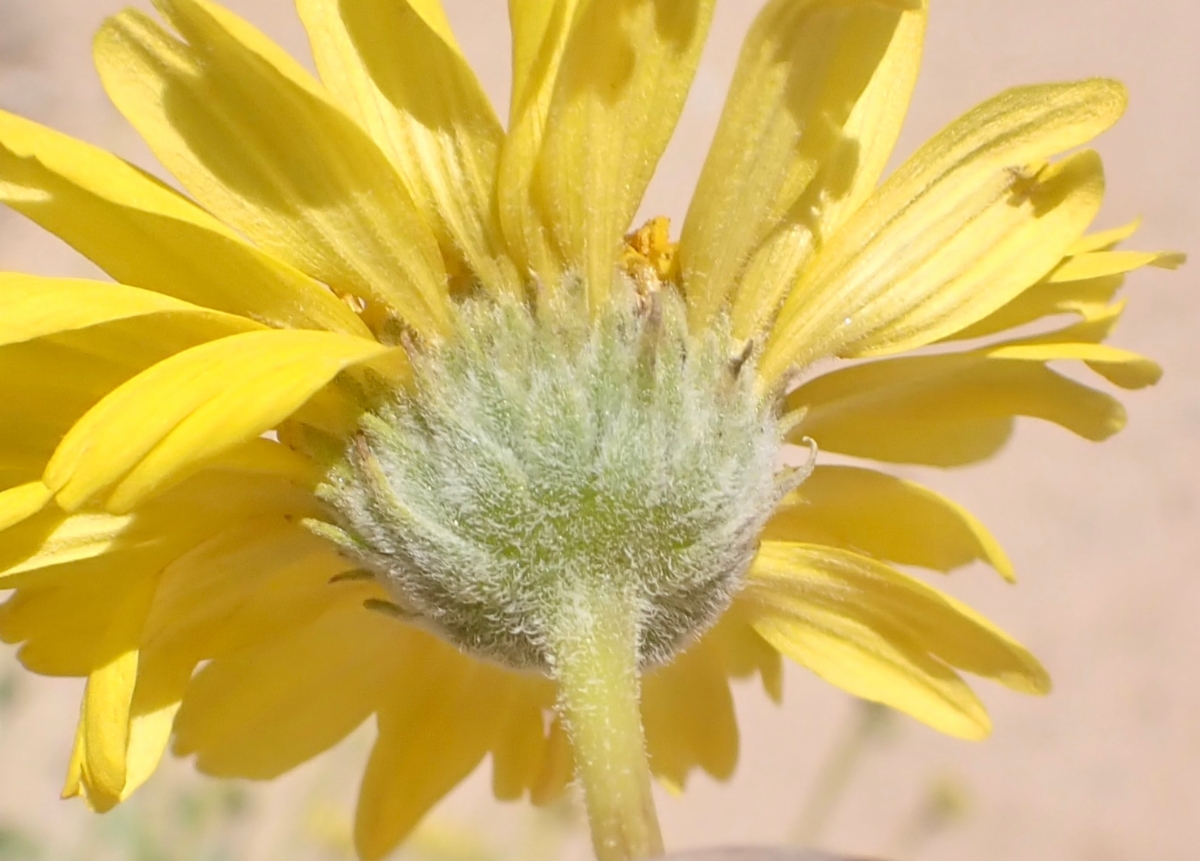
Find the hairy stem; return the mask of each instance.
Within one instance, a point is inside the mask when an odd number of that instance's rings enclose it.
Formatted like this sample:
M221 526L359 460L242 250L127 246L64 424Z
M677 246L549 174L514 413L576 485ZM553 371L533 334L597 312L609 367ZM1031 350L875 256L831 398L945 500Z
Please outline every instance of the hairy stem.
M634 603L630 597L587 586L565 599L552 633L553 671L560 690L558 707L572 741L578 779L582 785L597 861L621 861L657 857L663 853L663 844L654 804L640 712L638 657L638 620Z

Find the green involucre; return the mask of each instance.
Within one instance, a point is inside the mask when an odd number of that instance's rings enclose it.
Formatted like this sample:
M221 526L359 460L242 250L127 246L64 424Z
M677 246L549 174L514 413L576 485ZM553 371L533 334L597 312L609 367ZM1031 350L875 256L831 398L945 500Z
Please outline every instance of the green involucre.
M582 290L570 290L542 301L535 311L517 300L469 299L458 305L456 334L435 348L413 349L413 385L375 398L354 439L339 453L321 493L337 514L339 544L386 585L400 614L431 627L464 650L513 666L547 670L553 663L546 639L582 594L610 594L638 614L638 652L643 666L665 661L709 627L727 606L755 552L758 532L791 482L777 478L777 458L786 429L773 400L757 392L754 357L738 356L725 329L689 334L683 301L670 287L646 297L622 282L628 293L596 322L589 318Z

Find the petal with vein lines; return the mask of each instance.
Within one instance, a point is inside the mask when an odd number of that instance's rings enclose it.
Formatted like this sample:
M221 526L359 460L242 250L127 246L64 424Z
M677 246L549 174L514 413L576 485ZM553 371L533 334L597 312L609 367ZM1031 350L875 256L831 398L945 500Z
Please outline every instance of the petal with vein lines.
M178 40L139 11L129 10L106 21L95 42L96 62L108 94L162 162L203 206L270 252L337 290L383 304L428 337L440 336L448 322L446 275L437 243L390 164L366 132L332 104L316 82L295 61L242 20L206 0L159 0L158 8L187 41Z
M1049 272L1092 222L1103 195L1103 174L1098 155L1086 150L1048 167L1043 160L1087 141L1112 125L1125 109L1125 91L1112 81L1094 80L1073 84L1017 88L990 100L947 127L900 167L830 240L792 289L780 312L760 366L766 380L778 380L791 369L828 356L857 357L899 352L932 342L991 313Z
M384 353L388 349L373 341L332 333L292 330L270 330L231 336L193 348L157 364L112 392L80 419L62 441L46 469L45 480L64 509L73 510L103 490L121 482L108 501L113 510L126 510L167 482L282 422L343 369Z
M213 309L247 317L277 327L325 329L366 336L368 331L356 314L330 291L285 263L249 245L230 229L191 201L144 172L113 155L25 119L0 111L0 200L58 236L121 283L157 292Z

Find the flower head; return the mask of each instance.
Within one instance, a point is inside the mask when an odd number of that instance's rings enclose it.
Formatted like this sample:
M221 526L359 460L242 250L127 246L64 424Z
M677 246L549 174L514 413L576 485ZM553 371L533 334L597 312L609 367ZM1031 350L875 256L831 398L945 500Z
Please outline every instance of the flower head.
M1035 694L1050 686L1039 662L993 624L896 566L944 572L978 560L1011 579L1009 561L981 524L948 499L868 465L814 465L815 448L872 462L961 465L988 457L1006 441L1016 415L1040 416L1097 441L1121 428L1118 402L1050 369L1051 361L1077 361L1125 389L1157 381L1154 363L1103 343L1122 311L1112 298L1130 269L1179 263L1178 256L1113 250L1134 228L1087 234L1104 195L1100 157L1082 146L1120 118L1125 91L1105 79L1013 89L968 112L883 178L917 73L927 10L918 0L771 0L748 35L719 128L677 243L663 218L629 228L682 107L711 19L713 0L510 1L515 79L507 129L495 117L435 0L296 0L321 77L318 81L251 26L208 0L156 0L164 24L134 10L110 18L96 38L96 61L107 92L188 195L110 155L16 116L0 113L0 198L99 264L117 283L0 274L0 588L16 590L0 610L0 633L32 671L88 678L66 791L106 810L148 779L169 744L212 774L269 779L305 761L372 717L379 731L361 789L355 838L364 858L386 855L438 799L490 755L497 797L553 800L578 773L602 858L657 851L648 775L679 787L696 766L725 778L738 757L728 679L756 674L778 699L781 654L856 695L893 706L952 736L982 738L990 722L960 671Z

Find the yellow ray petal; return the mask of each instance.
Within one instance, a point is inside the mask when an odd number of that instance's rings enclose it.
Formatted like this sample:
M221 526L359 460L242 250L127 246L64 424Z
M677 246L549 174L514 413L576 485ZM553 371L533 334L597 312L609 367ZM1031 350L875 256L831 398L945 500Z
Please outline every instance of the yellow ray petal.
M909 357L865 364L821 376L795 390L788 399L789 408L813 407L803 417L797 435L812 434L829 450L886 460L948 466L970 462L991 454L1008 438L1014 415L1029 415L1057 423L1088 439L1101 440L1121 429L1125 413L1114 399L1060 376L1046 366L1056 360L1079 360L1118 386L1134 389L1155 383L1162 374L1158 365L1137 354L1101 344L1118 322L1123 306L1120 302L1089 315L1083 322L1039 335L1005 341L964 353Z
M363 609L360 600L332 600L330 606L319 618L287 634L213 660L193 679L177 718L175 752L183 756L195 754L198 768L212 775L267 779L276 777L326 750L362 724L385 695L392 651L403 647L403 638L395 633L400 623Z
M62 792L60 796L64 799L80 797L83 793L84 772L86 755L85 750L84 727L82 721L77 721L74 741Z
M978 560L990 564L1005 580L1014 580L1012 565L994 537L973 515L957 504L917 484L871 470L844 466L818 466L799 488L786 499L764 529L763 539L836 546L904 565L916 565L944 572Z
M316 574L325 576L337 560L291 559L275 534L271 534L281 558L266 570L238 571L244 581L264 586L251 600L238 591L196 596L189 613L167 612L182 589L170 578L181 571L196 574L200 583L218 582L198 563L237 560L235 553L223 557L215 552L223 535L227 541L232 524L261 524L271 516L311 516L318 511L314 499L282 482L244 476L201 474L127 517L99 514L66 515L51 509L0 535L0 588L14 588L18 591L0 608L0 640L24 643L19 657L29 669L43 674L84 676L114 659L103 637L132 583L165 572L166 594L156 596L143 637L150 646L181 644L171 656L195 662L223 648L264 637L309 612L317 589L302 576L322 563ZM223 612L222 620L207 630L199 623Z
M119 792L114 794L92 771L88 748L89 722L86 704L81 715L63 794L64 798L82 795L89 807L98 812L106 812L125 800L152 775L165 752L184 687L190 674L190 667L162 666L152 656L147 667L144 655L139 655L136 682L128 710L128 730L125 750L123 754L124 782Z
M993 312L1043 276L1096 215L1103 195L1103 175L1098 157L1089 150L1041 171L1029 194L1015 190L1019 180L1004 169L997 169L990 182L974 190L957 182L929 195L928 205L939 207L936 216L916 203L896 218L871 213L869 204L801 278L786 301L764 357L763 374L770 380L790 361L803 365L827 356L858 357L903 352L936 340Z
M256 437L223 453L209 463L208 469L283 478L307 490L314 490L324 476L324 471L318 464L285 445L263 437Z
M791 613L765 605L756 627L762 636L785 655L830 683L860 698L885 704L904 712L946 734L972 740L985 738L991 733L991 722L983 706L969 688L952 670L926 656L897 646L868 626L819 610L802 613Z
M516 800L535 785L545 758L546 736L544 727L547 715L553 706L555 697L553 686L548 680L538 677L512 674L508 683L499 694L495 706L496 718L501 728L496 736L492 752L493 771L492 792L498 800Z
M1126 413L1115 399L1057 374L1038 361L992 358L978 352L937 356L905 357L868 363L825 374L801 386L787 398L788 408L808 407L798 433L816 439L823 450L892 462L955 466L978 461L996 452L1011 435L1014 416L1030 416L1053 422L1085 438L1098 441L1107 438L1123 428Z
M516 75L511 129L502 153L497 189L502 230L520 268L536 273L544 284L557 285L566 269L584 276L594 305L608 293L621 241L676 121L698 60L712 12L712 0L699 2L630 0L544 4L515 0L509 4L514 28Z
M843 226L800 278L784 303L760 367L767 381L776 380L791 368L828 356L865 356L905 350L931 342L991 313L1053 268L1096 215L1103 192L1103 175L1097 155L1084 151L1048 167L1043 160L1087 141L1115 123L1125 106L1125 91L1113 81L1093 80L1076 84L1015 88L985 103L939 133L900 168Z
M145 626L143 641L146 645L190 654L195 662L220 656L279 636L316 618L335 600L354 599L362 589L331 587L331 578L352 565L337 554L336 549L287 518L266 514L229 527L176 558L165 568Z
M832 548L777 542L764 542L738 601L755 613L757 630L774 646L827 680L856 695L900 709L943 732L966 738L982 738L991 730L986 713L954 668L993 679L1024 693L1046 693L1050 682L1043 668L1023 647L959 602L872 559Z
M83 793L94 808L104 811L125 798L150 776L164 750L184 688L198 659L215 653L214 642L230 648L277 634L289 624L299 625L306 621L296 594L305 591L300 561L311 563L318 540L306 534L307 553L280 540L278 526L273 533L260 521L238 526L246 543L260 542L240 555L219 553L231 541L228 531L220 548L212 540L163 569L162 554L138 554L132 543L102 567L81 562L64 565L62 549L54 558L56 579L40 588L22 588L0 611L0 635L12 640L30 639L22 653L31 669L58 674L90 674L81 732L66 792ZM328 573L340 565L328 547L318 577L329 604ZM222 511L227 521L243 517L244 493ZM206 513L193 504L182 504L177 513L188 515L190 527ZM144 537L155 550L165 543L159 526ZM260 588L254 595L235 587L244 580ZM222 570L226 583L215 581L213 569L224 565L236 570ZM153 602L147 606L145 586L154 586ZM128 724L126 744L119 748L125 720ZM263 544L269 542L274 552L263 558ZM283 527L296 536L298 528L284 522ZM128 700L131 673L137 681ZM51 540L61 546L65 535ZM61 576L72 570L73 581ZM123 767L125 781L117 787Z
M1186 262L1186 255L1173 252L1101 251L1096 251L1069 257L1046 278L1051 283L1078 281L1125 273L1144 266L1155 266L1161 268L1174 269Z
M1062 329L1041 335L1007 341L987 348L987 356L999 359L1015 359L1034 362L1046 362L1068 360L1083 361L1093 370L1120 387L1130 389L1142 388L1157 383L1162 375L1162 369L1154 362L1136 353L1099 343L1108 336L1118 320L1123 309L1123 302L1110 307L1106 313Z
M580 14L566 48L550 102L529 204L538 209L566 267L583 275L593 309L607 299L622 238L630 224L681 111L703 47L714 5L713 0L592 0Z
M306 28L322 80L342 106L368 130L405 181L406 188L425 221L435 229L445 255L460 262L491 290L511 290L518 286L515 273L497 253L498 228L493 221L493 194L498 153L504 133L479 83L456 44L438 0L403 0L389 4L370 0L297 0L297 7Z
M792 607L809 602L824 603L833 611L867 615L879 614L873 625L893 625L913 638L914 643L934 657L961 671L991 679L1021 693L1040 694L1048 692L1051 684L1043 667L1025 648L969 607L937 590L878 561L846 550L785 542L765 542L749 578L756 588L763 584L776 591L775 599Z
M113 806L119 801L126 782L126 755L128 750L130 713L137 677L139 654L138 647L142 626L157 584L157 578L150 575L132 583L104 630L102 650L114 655L89 675L81 712L86 770L89 780L88 795L99 810Z
M527 106L531 98L547 98L556 74L562 51L579 6L579 0L509 0L508 4L513 43L513 75L510 110L510 126L516 126L521 118L528 115Z
M82 796L92 809L102 812L127 798L152 775L166 749L175 714L191 669L164 665L152 655L148 661L139 660L138 675L131 703L128 738L125 754L125 783L116 797L110 793L93 778L88 767L86 714L81 714L63 793L64 798Z
M573 755L569 739L560 719L555 717L550 726L547 737L541 767L535 782L530 791L530 799L535 805L544 806L554 803L563 797L575 774Z
M697 765L718 779L728 779L737 763L739 742L737 725L727 676L709 647L703 640L667 665L647 673L643 680L641 707L651 768L654 774L672 786L682 789L690 770Z
M4 421L0 422L0 476L9 484L26 483L42 474L49 457L70 426L105 396L150 365L189 348L236 331L259 326L243 318L197 309L152 294L117 303L120 314L157 307L176 308L97 324L0 348L0 403L4 404ZM35 289L20 314L25 324L57 329L60 324L40 319L41 310ZM106 316L99 310L93 319L88 305L61 309L68 319L60 325L81 325ZM63 279L58 292L49 278L51 295L70 295L75 288ZM122 289L100 283L100 295L113 295ZM19 322L15 311L0 326L15 326ZM0 276L18 281L32 276ZM20 336L36 333L24 329ZM125 291L126 298L138 291ZM245 462L238 468L250 468Z
M951 334L943 340L949 341L973 339L1001 333L1054 315L1069 314L1088 320L1098 319L1108 314L1114 296L1123 284L1124 278L1119 275L1081 281L1051 283L1044 279L1021 293L1001 308L967 327Z
M509 130L502 147L496 185L498 219L512 258L523 275L536 274L544 285L556 286L562 275L561 266L550 246L542 215L531 203L531 191L555 83L572 28L580 9L589 0L508 0L513 40L514 75Z
M145 715L135 715L131 720L125 758L125 783L118 795L112 799L105 799L93 790L88 790L88 803L94 811L103 812L128 798L151 777L161 761L169 742L178 706L177 701Z
M41 475L45 462L45 457L20 442L19 438L14 445L10 440L0 439L0 489L13 489L31 482ZM5 521L0 517L0 524Z
M173 478L231 447L261 434L286 418L345 367L382 354L387 348L369 340L332 333L291 330L270 330L231 336L192 349L159 363L119 388L90 410L66 435L46 469L45 480L64 509L73 510L102 490L121 481L108 501L114 510L126 510Z
M97 37L95 53L102 80L113 102L146 139L159 159L203 205L273 254L342 292L373 300L393 309L419 332L436 337L448 321L445 272L437 244L385 157L362 129L334 107L298 64L241 19L203 0L159 0L159 9L188 42L175 40L146 16L131 9L107 21Z
M1140 223L1136 221L1122 227L1082 237L1069 249L1067 257L1044 278L986 317L948 336L943 340L957 340L981 337L1026 324L1045 316L1068 313L1092 320L1107 316L1113 295L1122 286L1124 273L1146 266L1174 269L1186 262L1186 255L1170 252L1113 251L1112 246L1130 237Z
M130 710L130 723L125 762L126 780L118 800L124 801L153 774L166 751L172 733L175 717L193 668L190 664L178 665L163 660L151 650L141 650L138 675Z
M163 563L147 562L128 554L123 568L75 565L72 571L76 581L70 584L52 583L18 589L0 608L0 641L22 644L18 657L27 669L40 674L54 676L87 676L118 660L121 654L106 635L127 599L131 584L154 576Z
M761 638L735 603L727 609L715 626L704 635L703 641L714 659L722 666L724 674L737 678L746 678L757 673L768 696L776 703L782 702L782 663L778 652Z
M371 861L384 857L412 830L426 812L479 764L502 728L490 706L508 682L508 672L467 657L429 636L421 648L411 648L402 657L403 662L386 683L386 698L378 714L379 734L367 766L359 796L355 827L355 845L361 858Z
M313 328L367 335L367 328L342 300L298 271L245 243L230 229L178 193L115 156L24 119L0 111L0 200L64 240L118 281L280 327Z
M1118 386L1134 389L1154 384L1161 378L1161 368L1154 362L1138 354L1101 343L1111 336L1124 311L1125 301L1108 305L1102 313L1096 313L1077 323L1041 334L999 342L976 351L993 358L1045 362L1060 360L1076 360L1085 362L1090 368Z
M1084 323L1102 323L1107 320L1115 320L1113 297L1123 284L1124 274L1144 266L1174 269L1186 262L1187 255L1175 252L1112 251L1112 246L1132 235L1140 222L1136 221L1126 226L1084 237L1072 247L1070 255L1042 280L987 317L949 336L945 340L976 338L1019 326L1055 314L1074 314L1082 317Z
M298 518L318 516L323 510L308 488L295 484L289 471L270 473L265 463L257 471L233 469L219 462L129 513L120 515L97 512L83 512L71 515L57 508L44 511L0 534L0 589L18 588L35 583L69 582L74 575L68 564L116 553L152 551L160 568L189 548L232 524L261 516L274 515ZM131 565L129 558L113 563L114 568Z
M834 0L774 0L761 11L746 39L713 145L709 152L680 239L680 257L693 328L703 327L739 284L734 314L735 335L747 338L764 313L771 313L809 254L874 189L897 138L919 65L926 12L921 4L907 10L888 4L848 4ZM740 273L769 235L768 261L750 269L756 276L743 281Z
M22 483L40 477L52 451L73 423L111 391L155 363L198 344L229 335L232 327L255 327L252 322L210 312L162 311L152 314L129 317L0 347L0 400L5 414L0 422L0 462L15 467L15 480ZM34 319L39 313L36 301L28 309ZM82 309L67 314L78 319L88 313Z
M1071 246L1068 251L1068 256L1074 256L1094 251L1110 250L1118 244L1129 238L1140 228L1142 219L1138 218L1126 224L1115 228L1084 235Z
M32 587L57 587L69 582L76 572L70 569L70 564L101 557L110 552L135 551L154 542L155 536L141 533L139 519L146 523L155 521L144 509L132 515L115 515L91 512L69 515L60 510L52 509L41 512L30 520L4 532L0 537L0 589L24 589ZM81 585L103 578L89 572L89 576L78 578ZM21 575L49 571L47 576L36 578ZM181 508L170 512L181 519L185 512ZM169 525L169 521L156 521L155 526Z
M32 516L44 508L52 497L51 491L39 480L0 491L0 532Z
M131 515L81 514L71 516L53 508L0 535L0 589L14 588L18 590L0 609L0 640L23 643L20 659L32 671L53 675L85 676L118 657L108 649L104 635L133 584L164 572L165 594L157 593L142 638L154 649L160 640L180 641L195 633L172 657L195 661L215 650L213 643L227 645L261 637L287 623L283 610L305 610L304 564L315 565L314 560L293 560L299 551L292 544L290 557L275 533L276 566L252 572L238 570L242 580L264 586L251 600L233 588L219 594L191 595L190 614L166 613L179 623L170 627L173 638L159 636L165 625L159 620L181 588L171 580L173 572L206 573L194 563L236 560L214 553L213 542L201 543L235 524L260 524L267 518L314 516L319 508L310 495L286 482L257 475L214 472L198 475ZM196 630L206 611L225 613L215 630ZM320 576L331 570L328 550ZM216 581L196 576L202 584ZM310 550L316 539L306 536ZM282 570L290 577L281 584Z
M223 328L230 334L263 329L262 325L244 317L213 311L157 293L123 285L77 279L49 278L17 273L0 273L0 346L36 339L44 336L128 318L169 312L206 317L217 328Z
M1084 362L1093 370L1105 377L1109 382L1127 389L1137 389L1156 384L1162 378L1162 369L1158 364L1134 352L1100 344L1067 344L1050 346L1032 345L1015 345L1011 347L997 349L993 354L998 358L1013 358L1029 361L1044 361L1075 360Z

